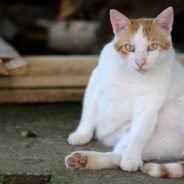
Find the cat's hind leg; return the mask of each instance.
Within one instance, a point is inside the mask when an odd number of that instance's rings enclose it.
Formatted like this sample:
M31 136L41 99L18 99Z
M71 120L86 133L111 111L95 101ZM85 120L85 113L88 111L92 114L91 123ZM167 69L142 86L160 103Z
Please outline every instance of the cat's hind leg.
M74 170L78 170L93 169L101 169L114 168L118 168L121 159L121 155L112 153L113 152L108 152L102 153L104 152L86 151L77 151L72 153L65 158L65 164L67 168Z

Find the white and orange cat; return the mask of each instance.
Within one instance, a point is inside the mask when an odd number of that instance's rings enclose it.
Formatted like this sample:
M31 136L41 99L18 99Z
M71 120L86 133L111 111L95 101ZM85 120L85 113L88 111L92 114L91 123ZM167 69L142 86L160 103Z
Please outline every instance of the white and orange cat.
M80 151L74 152L67 156L65 162L67 167L74 170L81 169L94 169L115 168L119 167L125 171L135 171L139 169L150 175L160 177L180 177L184 176L184 163L180 162L164 164L148 163L143 166L143 161L156 160L182 160L184 157L184 66L176 60L171 38L171 33L173 21L173 8L169 7L160 14L154 19L146 19L148 18L130 20L126 16L115 10L110 10L110 18L115 38L104 47L101 53L98 66L94 70L90 79L85 95L83 106L83 111L81 121L75 132L70 134L68 140L69 144L74 145L83 145L88 143L93 137L94 132L98 140L102 141L105 145L113 147L113 152L106 152Z

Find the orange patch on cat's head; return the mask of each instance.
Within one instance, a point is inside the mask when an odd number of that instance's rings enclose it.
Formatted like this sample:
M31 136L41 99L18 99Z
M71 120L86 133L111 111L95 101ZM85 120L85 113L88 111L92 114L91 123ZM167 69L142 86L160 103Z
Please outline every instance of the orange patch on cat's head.
M129 24L127 24L125 28L121 31L117 37L114 45L116 50L121 53L125 56L126 56L130 53L125 49L125 46L123 46L127 43L130 43L131 41L132 36L135 34L140 27L141 25L143 28L143 33L144 35L150 43L158 43L161 49L167 49L171 46L171 42L168 38L167 34L163 30L159 29L159 27L154 21L154 19L131 19L133 20L129 20Z

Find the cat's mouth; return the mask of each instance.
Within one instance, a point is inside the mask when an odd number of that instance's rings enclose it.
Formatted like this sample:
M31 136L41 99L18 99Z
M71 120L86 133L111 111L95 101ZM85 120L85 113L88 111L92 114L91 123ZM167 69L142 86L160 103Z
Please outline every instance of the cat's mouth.
M136 68L136 71L140 73L144 73L148 71L146 68Z

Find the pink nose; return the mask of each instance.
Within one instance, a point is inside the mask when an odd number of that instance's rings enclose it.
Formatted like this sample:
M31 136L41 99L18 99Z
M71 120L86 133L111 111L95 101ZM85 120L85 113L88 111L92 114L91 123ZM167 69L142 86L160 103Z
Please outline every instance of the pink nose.
M137 65L141 70L146 63L146 60L144 59L140 60L137 60L135 61Z

